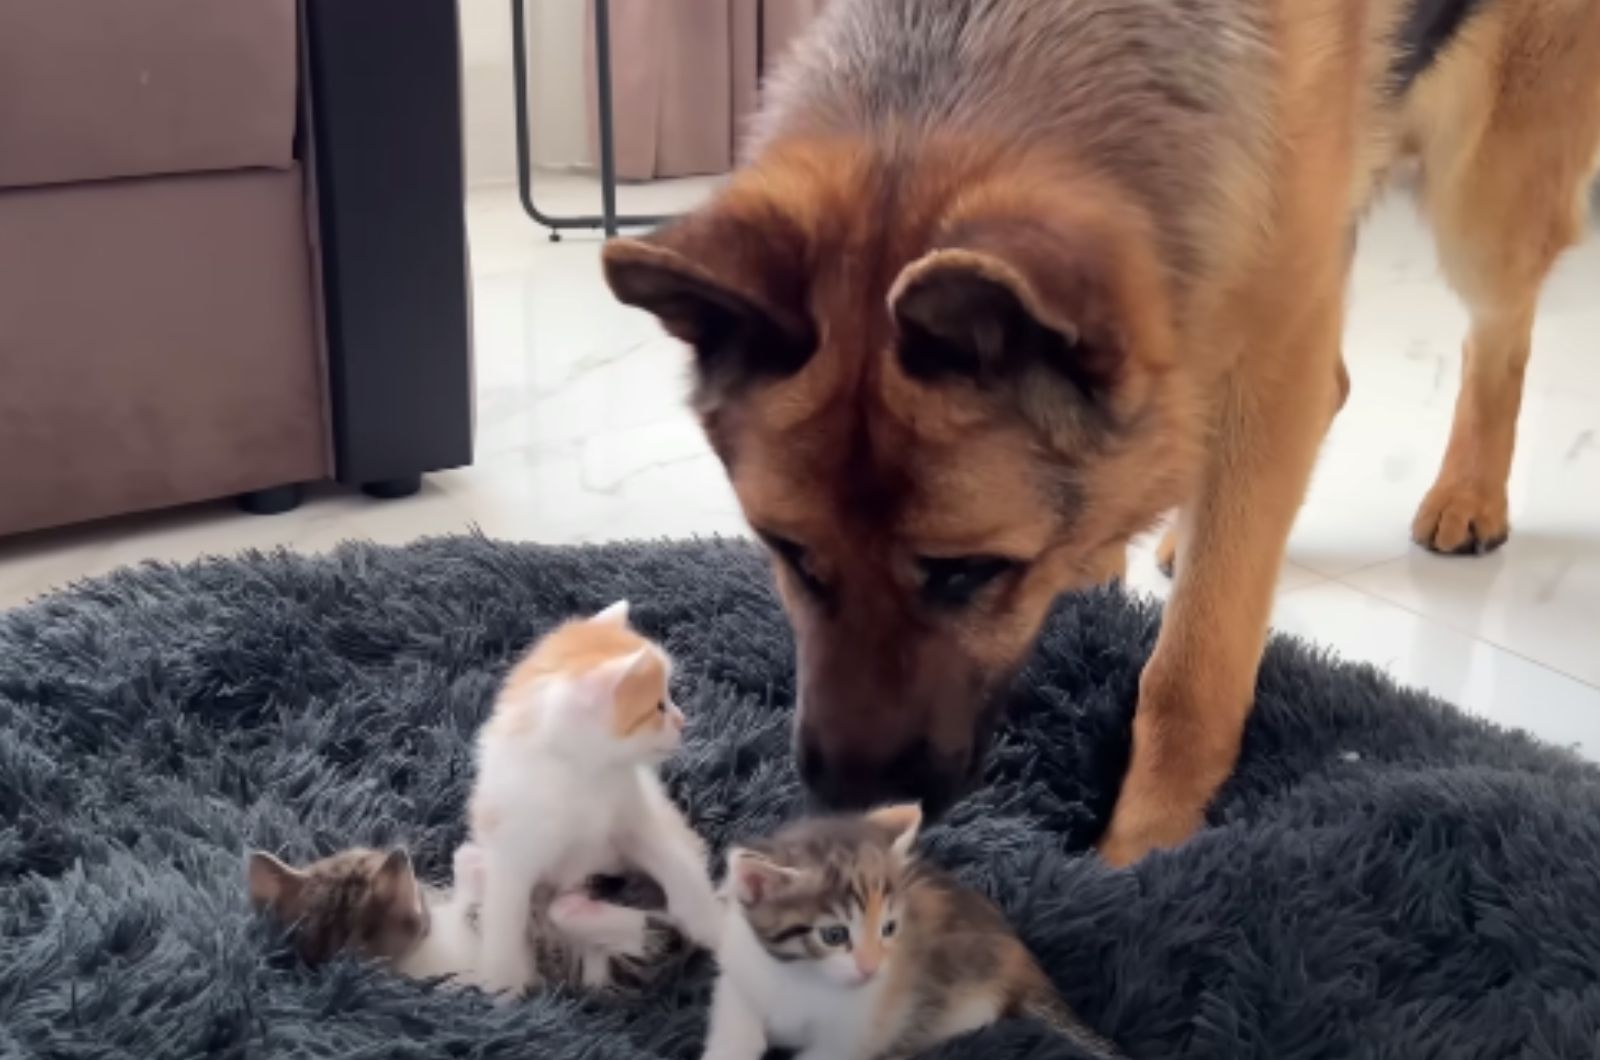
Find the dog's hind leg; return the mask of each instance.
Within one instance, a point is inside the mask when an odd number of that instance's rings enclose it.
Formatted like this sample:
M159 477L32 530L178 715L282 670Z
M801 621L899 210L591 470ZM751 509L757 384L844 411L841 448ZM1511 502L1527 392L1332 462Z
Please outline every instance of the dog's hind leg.
M1423 158L1422 208L1433 226L1444 273L1470 309L1471 327L1462 349L1462 374L1449 442L1437 478L1415 514L1411 535L1417 543L1441 553L1480 554L1496 549L1510 534L1507 488L1537 300L1543 281L1558 256L1582 236L1589 181L1595 169L1600 138L1600 14L1589 13L1578 26L1535 21L1486 26L1484 32L1501 35L1498 48L1465 51L1419 87L1412 113ZM1489 70L1480 55L1501 54L1504 63Z

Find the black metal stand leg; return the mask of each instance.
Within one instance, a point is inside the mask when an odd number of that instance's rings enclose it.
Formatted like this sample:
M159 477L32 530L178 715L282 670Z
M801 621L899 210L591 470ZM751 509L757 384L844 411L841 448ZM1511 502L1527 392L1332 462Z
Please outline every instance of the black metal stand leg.
M614 138L614 107L611 64L609 0L595 0L595 25L600 169L602 213L598 215L560 216L546 214L538 208L533 197L533 176L527 100L528 86L526 26L526 0L511 0L517 167L520 199L524 210L533 221L550 230L552 241L558 241L563 230L600 230L608 237L616 235L622 227L653 227L669 220L670 216L617 214L617 188Z
M613 83L610 62L610 33L609 0L595 0L595 23L599 154L604 232L608 238L617 235L616 180Z

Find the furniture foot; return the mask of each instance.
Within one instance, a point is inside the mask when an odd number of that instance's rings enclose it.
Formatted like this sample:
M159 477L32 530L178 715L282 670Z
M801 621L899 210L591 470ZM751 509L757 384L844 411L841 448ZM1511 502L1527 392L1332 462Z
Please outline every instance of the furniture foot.
M371 497L382 500L392 500L412 496L419 491L421 484L421 474L410 475L364 483L361 487L363 493Z
M242 493L238 496L237 503L241 510L250 514L266 516L282 514L295 509L301 504L304 494L303 486L299 484L290 484Z

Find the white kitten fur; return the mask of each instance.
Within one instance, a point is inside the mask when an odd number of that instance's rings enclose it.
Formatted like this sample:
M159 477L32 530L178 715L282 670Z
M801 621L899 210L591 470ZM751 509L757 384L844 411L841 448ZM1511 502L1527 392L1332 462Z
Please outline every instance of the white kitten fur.
M420 979L455 977L464 982L473 980L478 965L479 953L478 937L470 921L470 902L458 892L430 890L426 894L430 926L427 934L412 952L395 962L394 969L404 976Z
M556 667L523 681L510 680L480 736L472 815L475 841L484 849L487 870L480 919L484 950L479 984L492 991L516 991L529 984L534 974L524 942L529 895L537 884L565 891L580 888L588 877L633 867L653 877L667 895L668 915L698 945L714 944L721 927L720 906L709 882L702 845L659 784L654 767L678 748L684 716L662 693L663 722L620 736L613 730L613 706L620 686L638 667L668 669L671 662L656 645L639 638L639 648L574 675ZM601 611L591 622L626 627L627 608L624 602ZM596 910L571 900L551 912L580 920ZM606 924L599 929L631 933L634 922Z
M801 1049L795 1060L865 1060L873 1056L874 1021L888 977L881 974L865 983L821 966L829 962L778 962L764 949L744 917L732 913L726 917L718 951L719 973L714 992L707 1049L702 1060L759 1060L770 1047Z

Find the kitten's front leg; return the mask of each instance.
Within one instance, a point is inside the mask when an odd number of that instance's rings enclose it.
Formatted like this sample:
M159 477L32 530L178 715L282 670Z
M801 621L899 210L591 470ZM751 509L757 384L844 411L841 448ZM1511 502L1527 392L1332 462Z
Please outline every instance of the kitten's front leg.
M666 894L668 913L692 942L704 948L714 950L721 936L723 911L712 886L699 851L683 844L670 831L664 834L648 831L647 827L635 830L630 839L631 849L626 852L629 861L656 880Z
M701 1060L761 1060L767 1049L766 1035L762 1020L724 973L719 976L714 990L706 1048Z
M552 902L549 912L551 922L562 934L581 945L597 948L623 957L642 958L647 953L650 918L646 911L597 900L582 891L561 895Z

